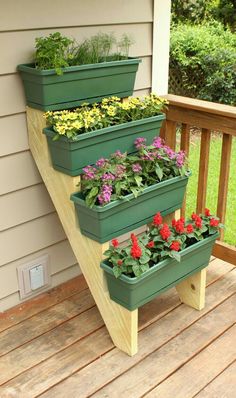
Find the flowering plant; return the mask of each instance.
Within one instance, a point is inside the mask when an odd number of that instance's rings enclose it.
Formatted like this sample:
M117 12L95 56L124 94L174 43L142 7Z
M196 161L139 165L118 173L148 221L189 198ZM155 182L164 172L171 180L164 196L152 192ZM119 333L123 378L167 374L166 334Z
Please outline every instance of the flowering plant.
M95 166L88 166L83 169L84 173L81 180L81 190L84 196L87 206L91 207L95 205L105 205L117 199L125 199L126 196L131 193L136 197L141 193L144 188L174 177L186 175L187 171L186 167L187 163L184 151L175 152L169 147L165 145L163 140L158 137L154 138L152 145L146 146L145 142L145 138L140 137L135 140L135 145L138 152L136 154L128 155L119 151L113 154L107 159L102 158L97 161Z
M210 214L209 209L205 209L205 213L198 215L193 213L190 219L186 220L183 217L178 220L173 219L171 225L164 223L161 214L157 213L154 217L149 231L138 238L133 234L131 234L131 239L126 247L121 247L116 239L113 238L111 248L103 254L108 257L108 260L113 270L115 276L118 277L122 274L129 275L130 277L139 276L145 272L151 267L169 257L174 258L179 262L181 259L180 252L184 249L216 233L219 229L224 227L220 222L218 218Z
M125 102L121 99L117 97L104 98L101 103L89 104L85 103L73 110L51 111L46 112L44 116L46 119L48 125L52 127L55 132L55 135L54 139L57 139L61 136L65 136L69 139L76 141L80 134L91 132L99 129L149 117L158 115L164 108L167 103L167 101L158 97L155 94L151 94L142 98L138 97L134 98L130 96Z
M148 238L139 239L133 234L131 234L131 239L129 243L126 247L120 247L117 239L114 239L113 238L111 248L104 252L104 256L108 256L109 261L112 265L114 274L117 278L123 273L129 275L140 276L141 274L149 269L149 264L151 257L151 251L147 248Z
M200 241L217 232L219 228L223 228L223 224L221 224L218 218L210 214L210 210L206 208L204 214L197 215L196 213L192 213L191 218L186 220L182 217L178 220L173 219L170 227L164 222L159 212L154 216L152 224L149 231L149 243L153 241L152 253L151 257L152 261L158 262L167 257L175 258L179 262L180 258L179 252L184 249Z

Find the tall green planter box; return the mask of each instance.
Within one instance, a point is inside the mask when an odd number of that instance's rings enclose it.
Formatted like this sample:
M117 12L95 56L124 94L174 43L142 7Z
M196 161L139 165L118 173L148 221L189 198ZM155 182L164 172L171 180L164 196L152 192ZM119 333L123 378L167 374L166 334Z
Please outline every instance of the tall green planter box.
M63 68L63 75L57 75L55 70L39 70L34 67L34 64L22 64L17 66L23 81L27 104L32 107L43 110L53 110L66 109L76 107L85 102L96 102L105 97L116 96L123 98L132 95L135 81L136 73L141 59L133 58L129 58L124 60L105 62L94 64L90 64Z
M188 177L176 177L163 182L158 183L147 188L136 198L131 194L127 195L125 200L117 200L104 206L94 206L92 209L86 206L85 201L81 192L77 193L71 195L71 199L74 203L81 231L85 235L101 243L108 241L113 238L133 230L138 227L152 221L153 216L159 211L165 216L177 209L181 208L188 179L189 178Z
M139 277L132 278L122 274L118 279L116 279L110 266L108 261L106 260L101 263L101 267L104 271L106 276L110 298L117 303L130 310L133 310L145 304L163 292L176 285L190 276L206 267L209 263L210 258L213 246L219 234L217 233L185 249L179 253L181 258L180 262L174 259L167 259L155 265Z
M117 150L124 152L132 153L136 151L134 144L135 139L141 136L147 139L147 143L150 145L154 137L159 135L162 123L165 118L165 114L159 114L159 115L139 120L129 122L105 128L91 132L79 135L77 140L69 140L68 138L61 136L59 140L53 140L55 133L52 128L46 128L42 131L46 134L53 167L57 170L69 175L74 176L81 174L84 167L90 164L94 164L99 158L109 156Z

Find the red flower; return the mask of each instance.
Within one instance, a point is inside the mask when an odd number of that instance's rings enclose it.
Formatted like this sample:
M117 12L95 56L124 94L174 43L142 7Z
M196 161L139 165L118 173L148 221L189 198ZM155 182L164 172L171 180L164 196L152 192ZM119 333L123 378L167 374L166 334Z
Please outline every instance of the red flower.
M161 225L162 223L162 217L159 211L154 217L153 220L154 225L157 226Z
M196 221L194 220L198 219L196 218L199 217L196 213L192 213L192 217L191 215L192 220Z
M202 220L198 215L195 219L195 224L197 228L201 229L202 227Z
M138 240L136 236L132 233L131 235L131 239L134 245L135 242L136 244Z
M161 215L159 211L154 217L153 220L154 225L158 226L161 225L163 220Z
M178 219L180 220L176 221L175 229L177 233L182 234L180 233L184 233L184 224L183 219Z
M175 227L176 225L176 220L174 218L172 221L172 227Z
M185 222L185 221L184 217L180 217L179 221L184 224Z
M163 240L167 240L170 237L171 233L167 224L164 224L160 231L160 234Z
M205 216L209 217L210 215L211 217L210 210L208 208L205 208Z
M119 243L117 239L112 239L111 243L112 241L112 245L115 249L116 248L119 246Z
M122 260L118 260L117 263L118 266L120 266L124 263L123 262Z
M218 220L214 218L213 217L210 221L210 226L214 227L218 227L219 223L219 220Z
M186 230L187 228L187 233L192 233L194 230L194 228L192 224L188 224Z
M153 242L155 241L150 241L147 245L148 248L153 248L155 243Z
M170 249L175 251L179 251L180 249L180 243L177 241L173 241L170 246Z
M131 253L131 255L134 259L139 258L141 257L142 253L142 251L140 247L139 247L137 243L134 243L132 247L131 248L130 255Z

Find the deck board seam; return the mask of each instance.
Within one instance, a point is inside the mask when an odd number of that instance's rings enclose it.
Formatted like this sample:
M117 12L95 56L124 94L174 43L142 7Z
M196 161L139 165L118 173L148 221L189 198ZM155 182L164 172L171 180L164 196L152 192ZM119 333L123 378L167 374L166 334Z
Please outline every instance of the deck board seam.
M222 336L228 331L235 326L235 322L232 323L232 324L222 331L215 337L202 347L200 348L192 355L184 361L172 371L158 383L143 394L140 398L143 398L152 391L158 386L160 385L175 373L193 359L202 352L213 343ZM91 395L87 398L89 398L93 395Z
M208 311L201 316L183 329L175 335L170 338L150 353L146 355L142 358L136 363L128 369L124 371L117 376L113 378L106 383L94 392L86 397L89 398L108 385L112 382L120 377L126 373L131 369L135 367L149 356L160 349L182 333L205 316L206 316L214 310L219 306L236 294L236 293L232 293L232 294L213 307ZM163 382L163 381L174 373L186 363L203 350L214 341L216 340L229 329L233 327L235 323L233 323L208 343L184 363L179 366L169 375L149 391L149 392ZM49 387L46 391L48 391L58 385L65 380L70 378L73 375L77 373L81 370L85 368L95 361L94 360L89 363L75 371L68 376L62 379L57 383ZM168 314L166 314L157 320L156 319L156 323L162 318ZM143 329L139 329L139 332L147 328L145 327L141 328ZM116 349L115 345L109 352ZM185 304L180 303L177 307ZM174 308L167 313L173 312ZM37 396L38 397L46 392L44 391L43 393ZM101 354L103 357L106 353ZM146 326L149 327L150 325ZM154 322L153 321L152 326Z
M236 358L232 361L223 369L214 377L203 387L191 398L196 398L202 391L216 379L222 374L236 362Z

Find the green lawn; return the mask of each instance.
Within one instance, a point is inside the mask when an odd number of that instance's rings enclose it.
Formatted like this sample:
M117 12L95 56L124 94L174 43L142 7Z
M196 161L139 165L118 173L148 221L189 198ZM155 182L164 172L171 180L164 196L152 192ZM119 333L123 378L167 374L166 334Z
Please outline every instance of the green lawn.
M225 227L226 225L224 241L232 245L236 245L236 138L234 138L231 159L231 165L229 185ZM207 198L206 207L210 209L212 213L216 213L220 164L221 154L221 138L213 135L211 143L210 157L208 181ZM198 177L199 158L200 150L200 137L197 135L193 135L191 141L190 154L189 159L190 167L192 171L192 176L189 181L187 192L187 201L186 216L190 215L196 208L196 201Z

